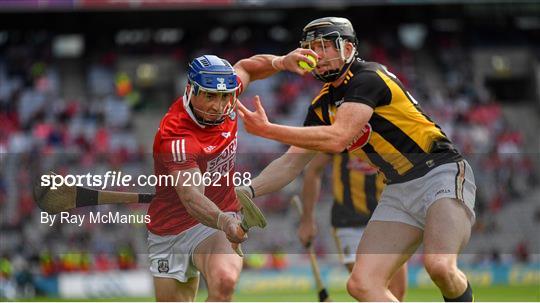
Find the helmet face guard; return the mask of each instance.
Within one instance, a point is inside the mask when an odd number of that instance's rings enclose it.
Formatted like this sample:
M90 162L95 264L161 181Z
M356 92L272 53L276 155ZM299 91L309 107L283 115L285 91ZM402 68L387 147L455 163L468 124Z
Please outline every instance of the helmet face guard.
M300 42L300 47L305 48L312 49L313 44L319 43L323 46L324 60L330 61L337 60L341 60L345 63L340 68L327 71L321 74L315 70L311 73L318 79L324 82L332 82L338 79L346 70L348 66L353 60L357 53L356 49L357 45L357 40L355 32L350 21L344 18L332 17L327 17L323 18L317 19L304 26L302 38ZM324 47L324 41L332 41L336 49L339 53L339 57L331 58L326 58L326 51ZM352 43L354 48L350 55L346 58L345 51L345 46L347 41Z
M201 125L218 125L222 123L228 115L229 115L235 110L237 98L237 90L239 85L235 71L229 62L216 56L210 55L205 55L195 59L190 63L188 73L188 84L184 96L184 106L190 115ZM191 101L194 96L203 96L206 98L216 98L220 99L219 110L217 113L205 111L194 106Z

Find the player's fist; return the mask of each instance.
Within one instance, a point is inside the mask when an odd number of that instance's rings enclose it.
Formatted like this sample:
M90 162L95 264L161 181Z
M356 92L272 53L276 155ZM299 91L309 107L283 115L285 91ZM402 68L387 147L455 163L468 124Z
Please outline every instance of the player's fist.
M302 75L311 72L299 66L299 62L304 62L310 66L314 67L312 62L308 59L308 55L316 59L318 56L313 50L301 48L297 48L286 55L279 57L275 58L272 62L274 67L280 70L285 70L296 73Z
M247 233L243 231L239 223L238 224L234 224L230 225L227 231L225 231L228 240L232 243L240 243L245 241L248 237Z
M229 216L224 213L220 213L218 216L217 227L225 233L228 240L233 243L241 243L247 239L247 235L241 227L241 221L236 218L232 216Z
M303 217L300 222L300 225L298 229L298 235L299 239L303 246L307 248L311 245L314 238L317 233L317 227L315 222L312 217L306 218Z

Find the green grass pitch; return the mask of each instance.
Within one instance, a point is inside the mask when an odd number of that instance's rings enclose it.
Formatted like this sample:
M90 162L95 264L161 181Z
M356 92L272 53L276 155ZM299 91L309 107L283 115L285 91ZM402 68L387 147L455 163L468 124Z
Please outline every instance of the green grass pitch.
M536 286L504 286L483 287L473 287L476 302L487 301L523 301L540 302L540 285ZM239 293L234 296L234 301L263 301L267 302L292 301L317 301L316 291L290 292L279 291L281 292L263 293L252 293L254 294ZM406 301L443 301L441 296L437 289L433 288L412 288L407 291ZM355 301L347 293L345 289L332 289L329 291L332 301ZM114 299L68 300L71 301L154 301L154 298L114 298ZM39 297L33 301L63 301L62 299ZM198 293L197 301L204 301L207 292L203 290Z
M538 286L507 286L479 287L473 288L475 301L540 301L540 285ZM315 292L306 292L302 293L293 292L289 293L255 294L251 295L240 294L235 296L235 300L240 301L314 301L318 299ZM437 289L433 288L413 288L408 290L405 301L443 301L442 297ZM330 291L330 296L333 301L356 301L349 296L345 289L334 289ZM198 300L203 300L207 295L202 293L198 295Z

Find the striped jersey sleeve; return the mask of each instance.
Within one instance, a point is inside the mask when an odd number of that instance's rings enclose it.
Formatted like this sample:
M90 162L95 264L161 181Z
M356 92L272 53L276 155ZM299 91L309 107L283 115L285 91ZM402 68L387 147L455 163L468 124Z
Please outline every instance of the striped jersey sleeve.
M198 141L190 136L181 137L168 139L161 142L160 150L160 154L162 158L162 163L167 169L169 173L173 171L190 169L199 166L197 159L202 155L202 152Z

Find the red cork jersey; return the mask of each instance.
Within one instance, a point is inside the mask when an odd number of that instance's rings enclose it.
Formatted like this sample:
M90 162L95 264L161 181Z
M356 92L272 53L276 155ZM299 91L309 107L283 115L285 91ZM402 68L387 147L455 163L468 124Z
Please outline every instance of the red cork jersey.
M237 145L237 121L236 112L231 113L224 122L216 126L201 126L194 121L184 107L183 99L181 96L170 108L161 121L160 126L156 134L153 147L154 169L155 176L168 175L175 171L181 171L198 167L207 181L211 178L211 185L205 187L204 195L213 202L223 211L239 211L239 206L234 189L233 178ZM150 221L147 225L150 232L159 235L171 235L178 234L199 223L195 218L188 214L173 185L165 186L163 180L156 188L156 195L152 201L148 210ZM200 185L201 175L197 176L192 174L186 182L186 186Z

